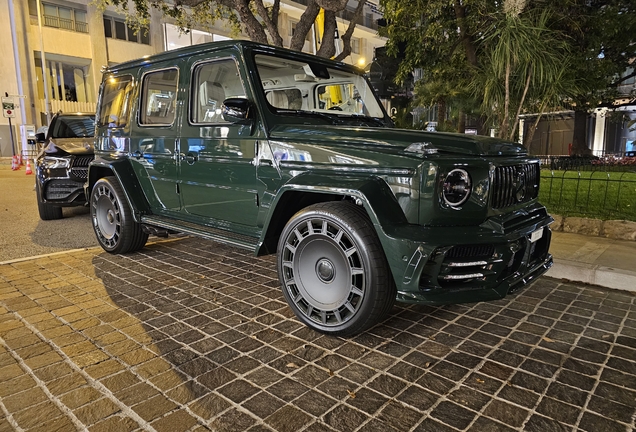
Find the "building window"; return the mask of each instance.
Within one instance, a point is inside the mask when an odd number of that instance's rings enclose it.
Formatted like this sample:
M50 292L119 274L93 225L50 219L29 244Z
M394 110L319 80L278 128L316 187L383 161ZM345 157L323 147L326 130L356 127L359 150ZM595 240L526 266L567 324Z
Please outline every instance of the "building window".
M202 31L194 29L181 29L177 26L168 23L164 24L165 48L166 51L183 47L190 46L215 41L229 40L229 38L225 36Z
M43 22L45 26L58 28L75 31L77 32L88 33L87 15L86 11L73 8L44 3L42 3L42 8ZM29 4L30 11L33 6ZM36 10L35 15L37 15L37 8Z
M48 92L50 100L56 100L74 102L88 102L91 98L89 86L89 80L87 78L89 71L90 60L85 60L84 64L68 63L64 61L50 60L47 59L45 71L43 71L41 59L39 53L35 53L34 59L38 77L38 95L41 100L45 98L42 74L46 73L48 86L49 86Z
M351 49L352 53L356 54L360 54L360 38L358 38L352 37L350 41L351 43Z
M103 20L105 37L150 45L149 33L148 29L141 28L136 34L134 29L126 24L125 20L122 20L107 16L103 16Z

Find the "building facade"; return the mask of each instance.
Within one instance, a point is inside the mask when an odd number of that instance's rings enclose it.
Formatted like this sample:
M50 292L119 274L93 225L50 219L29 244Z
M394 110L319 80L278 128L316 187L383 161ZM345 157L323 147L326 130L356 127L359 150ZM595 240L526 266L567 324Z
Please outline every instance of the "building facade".
M94 112L103 67L184 46L231 38L231 28L221 21L206 29L191 29L185 33L155 10L151 10L151 19L147 30L137 32L126 23L125 17L113 9L100 10L89 0L0 0L0 54L5 61L0 62L0 91L7 101L13 103L12 117L0 117L0 156L11 156L13 152L29 153L31 143L26 139L29 132L46 125L51 115L61 110L65 112ZM380 16L376 3L367 1L352 38L352 54L344 61L362 67L372 60L375 48L385 44L385 40L378 36L376 21ZM285 46L289 46L294 28L305 8L305 0L283 0L279 16L279 30ZM345 11L336 20L341 35L349 25L348 19L358 2L352 0ZM312 38L308 37L303 51L311 52L315 49ZM11 129L14 143L12 148Z

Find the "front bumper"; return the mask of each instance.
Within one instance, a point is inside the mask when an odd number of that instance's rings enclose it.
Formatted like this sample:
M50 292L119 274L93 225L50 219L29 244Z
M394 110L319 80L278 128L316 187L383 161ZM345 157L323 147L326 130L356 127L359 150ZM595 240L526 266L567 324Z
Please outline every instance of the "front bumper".
M36 167L36 180L41 202L61 207L69 207L86 205L87 200L84 191L84 184L86 180L84 169L75 167L69 168L47 169L38 164Z
M394 251L386 254L398 289L397 300L405 302L438 305L499 299L521 288L546 272L554 263L549 251L551 232L549 225L553 220L541 205L536 205L517 214L491 220L477 227L445 227L425 228L421 227L397 228L382 242Z

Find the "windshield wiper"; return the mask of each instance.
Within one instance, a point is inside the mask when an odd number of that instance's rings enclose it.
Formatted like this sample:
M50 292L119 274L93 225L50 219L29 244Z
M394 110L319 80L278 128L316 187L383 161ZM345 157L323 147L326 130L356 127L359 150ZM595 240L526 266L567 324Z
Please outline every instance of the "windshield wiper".
M386 124L379 118L375 117L371 117L358 114L352 114L350 117L353 119L366 122L367 124L371 123L381 127L386 127Z
M325 119L335 124L345 124L346 122L342 120L339 116L321 112L313 111L295 110L276 108L277 113L286 114L291 114L299 116L318 117Z

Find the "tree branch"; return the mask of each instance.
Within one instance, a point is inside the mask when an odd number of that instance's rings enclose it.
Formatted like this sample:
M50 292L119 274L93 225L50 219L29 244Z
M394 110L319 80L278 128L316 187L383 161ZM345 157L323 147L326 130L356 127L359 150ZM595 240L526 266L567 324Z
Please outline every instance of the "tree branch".
M354 14L349 22L349 26L345 32L342 36L343 44L343 51L335 57L335 60L340 61L342 60L351 54L351 39L358 20L362 15L365 2L364 0L359 0L356 8Z
M263 0L254 0L254 4L256 5L256 10L258 14L261 18L264 23L271 38L273 45L280 47L284 46L283 45L283 40L279 33L278 28L278 24L277 20L272 19L269 14L263 3ZM279 0L275 0L274 7L278 8L279 4Z

